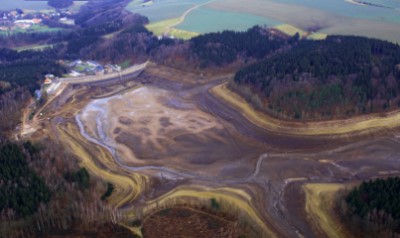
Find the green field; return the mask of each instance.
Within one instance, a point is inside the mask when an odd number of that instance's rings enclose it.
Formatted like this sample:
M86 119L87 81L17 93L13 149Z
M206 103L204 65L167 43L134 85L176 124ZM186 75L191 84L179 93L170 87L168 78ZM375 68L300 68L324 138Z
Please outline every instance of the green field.
M43 25L33 25L29 28L25 29L16 29L9 31L0 31L0 35L5 35L23 33L38 33L51 32L55 32L63 30L62 28L51 28L47 26Z
M203 33L213 32L227 30L236 30L238 31L245 30L255 25L266 26L272 27L280 24L280 22L268 18L250 14L234 12L231 12L216 10L206 7L201 7L194 10L185 18L184 22L177 26L177 29L194 32Z
M321 0L317 1L309 0L219 0L212 1L202 0L188 0L184 1L174 0L163 0L153 1L144 7L140 5L141 0L134 0L127 8L133 12L147 16L152 24L181 17L186 11L197 5L207 4L189 12L184 21L173 29L189 32L204 33L228 29L235 30L243 30L254 25L280 26L289 33L296 29L305 33L310 32L310 39L322 39L328 34L351 35L357 35L389 40L395 42L400 42L400 0L371 0L370 2L388 7L361 6L345 0Z

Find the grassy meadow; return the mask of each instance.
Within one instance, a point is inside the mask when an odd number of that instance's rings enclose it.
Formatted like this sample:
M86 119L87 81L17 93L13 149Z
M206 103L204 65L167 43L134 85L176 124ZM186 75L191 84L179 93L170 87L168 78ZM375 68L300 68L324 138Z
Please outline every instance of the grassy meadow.
M238 31L245 30L255 25L267 26L271 27L280 24L280 22L265 17L249 14L237 12L232 12L216 10L205 6L197 9L193 10L177 28L182 30L203 33L213 32L227 30L236 30Z
M188 10L196 5L205 3L208 0L189 0L185 1L173 0L163 0L155 2L151 1L151 2L144 6L141 4L142 0L134 0L129 4L127 5L126 9L134 13L137 13L145 16L149 18L150 22L154 23L155 22L162 21L174 18L177 18L181 16Z
M52 32L56 32L64 29L60 28L51 28L45 25L33 25L29 28L25 29L16 29L9 31L0 31L0 35L5 35L23 33L37 33Z

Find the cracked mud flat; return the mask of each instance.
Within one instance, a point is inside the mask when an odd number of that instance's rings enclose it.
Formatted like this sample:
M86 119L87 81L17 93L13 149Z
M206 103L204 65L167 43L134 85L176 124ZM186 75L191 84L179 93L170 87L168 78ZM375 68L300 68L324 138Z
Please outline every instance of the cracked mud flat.
M225 175L231 177L239 175L243 176L252 172L252 166L248 166L248 162L257 159L261 149L248 143L242 139L233 137L224 127L218 119L200 110L189 101L177 97L172 93L162 89L147 87L143 87L126 94L106 99L95 100L85 107L77 119L83 125L82 132L88 138L110 148L118 159L120 163L127 167L138 168L143 165L157 167L168 165L168 168L180 170L191 170L203 177L219 175ZM241 166L241 170L236 169Z

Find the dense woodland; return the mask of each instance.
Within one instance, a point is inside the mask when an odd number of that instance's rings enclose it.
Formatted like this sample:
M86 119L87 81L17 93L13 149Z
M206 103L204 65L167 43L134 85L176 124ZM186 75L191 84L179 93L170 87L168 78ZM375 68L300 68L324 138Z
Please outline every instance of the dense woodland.
M27 103L31 97L31 93L25 88L21 87L16 87L10 91L0 94L0 143L4 139L8 132L16 128L16 126L20 123L22 116L22 110L27 104ZM4 83L8 89L12 87L8 84Z
M344 198L345 204L342 204L341 211L344 218L352 227L352 230L365 234L369 237L400 237L400 177L392 177L385 179L380 179L364 182L359 186L351 190Z
M381 112L400 107L400 46L384 41L360 37L342 36L330 36L324 41L301 41L293 49L242 69L236 75L232 87L241 93L259 109L280 117L288 119L303 119L307 120L336 118L367 113Z
M25 51L19 52L3 48L4 49L0 49L0 81L9 83L13 87L26 87L32 92L39 87L39 81L43 79L45 74L51 73L60 76L67 71L66 69L58 63L57 57L57 53L52 49L41 51ZM7 91L7 88L0 88L0 93Z
M0 50L0 135L3 135L7 131L15 128L15 127L20 121L22 108L26 106L34 91L40 87L40 82L44 81L44 75L50 73L59 76L66 72L66 69L58 63L57 56L54 50L50 49L38 52L34 51L25 51L19 52L4 48Z
M51 195L50 191L45 184L43 179L38 176L29 166L25 157L18 145L12 144L8 144L0 147L0 211L7 209L12 209L16 212L16 216L23 217L32 214L37 211L40 203L49 203Z
M215 33L204 34L194 38L190 42L190 52L196 56L201 60L201 67L212 66L221 66L238 61L236 60L246 61L252 58L257 59L262 59L272 52L277 50L287 43L286 41L271 34L265 29L258 26L254 27L242 32L226 31Z
M20 144L5 142L0 146L0 237L40 237L44 234L51 234L55 235L66 234L76 235L89 234L95 235L109 232L111 237L135 237L114 224L124 218L115 210L107 206L105 201L113 193L113 185L97 180L93 180L85 168L79 168L76 158L49 140L41 144L34 144L27 142Z
M1 47L8 48L20 47L21 46L38 44L39 45L51 44L53 43L60 42L63 32L59 32L55 33L51 32L52 33L18 33L7 35L0 35L0 43Z

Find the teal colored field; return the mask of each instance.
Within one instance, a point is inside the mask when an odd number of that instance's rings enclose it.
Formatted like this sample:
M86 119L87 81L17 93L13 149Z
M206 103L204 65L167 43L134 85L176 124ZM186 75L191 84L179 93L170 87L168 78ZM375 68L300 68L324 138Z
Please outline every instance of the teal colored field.
M369 0L368 2L384 6L400 9L400 1L396 0Z
M179 4L159 5L155 5L144 7L142 7L131 10L132 12L140 14L149 18L150 22L156 22L179 17L187 10L194 6L190 3L177 3Z
M202 33L206 33L227 30L233 30L240 31L245 30L255 25L265 26L272 27L281 24L281 22L263 17L244 13L230 12L220 11L205 7L201 7L194 10L185 18L184 22L176 27L178 29L194 32Z
M186 11L195 6L199 4L202 4L210 0L188 0L184 1L178 0L167 0L155 1L151 3L146 4L146 6L142 6L142 0L134 0L125 8L134 13L140 14L149 18L150 22L154 23L155 22L162 21L174 18L177 18L183 15Z
M360 2L366 2L382 6L383 7L371 6L363 6L356 4L351 4L350 1L340 0L317 0L319 1L311 0L279 0L278 2L293 5L298 5L316 9L341 16L358 19L364 19L368 20L381 21L391 23L396 23L400 24L400 1L396 0L353 0Z
M243 30L254 25L265 25L270 26L283 25L309 32L313 37L320 38L326 34L355 35L377 38L400 43L400 0L277 0L183 0L154 0L145 7L141 6L142 0L134 0L129 6L129 10L147 16L152 24L178 18L182 21L179 25L173 25L172 28L189 32L204 33L229 29L234 30ZM368 2L382 7L359 4L354 1Z

